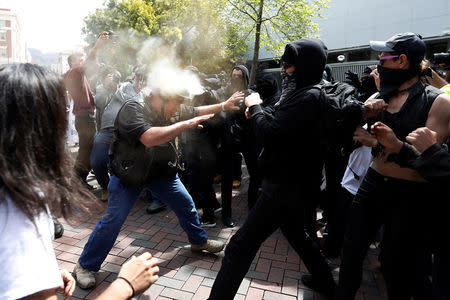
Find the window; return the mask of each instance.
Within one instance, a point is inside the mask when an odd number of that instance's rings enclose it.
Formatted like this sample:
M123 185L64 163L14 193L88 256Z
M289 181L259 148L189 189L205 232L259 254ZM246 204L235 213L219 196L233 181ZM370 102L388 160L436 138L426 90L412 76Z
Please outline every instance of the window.
M6 41L6 32L2 31L0 31L0 41Z
M6 27L6 20L0 20L0 28L5 27Z
M0 57L7 57L7 48L5 47L0 47Z

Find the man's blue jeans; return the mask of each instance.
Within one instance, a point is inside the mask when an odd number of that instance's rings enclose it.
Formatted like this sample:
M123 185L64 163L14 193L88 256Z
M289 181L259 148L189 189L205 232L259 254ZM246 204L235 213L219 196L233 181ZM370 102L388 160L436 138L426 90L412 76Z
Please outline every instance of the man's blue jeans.
M120 230L137 198L139 194L140 190L123 184L118 177L112 175L108 187L108 204L105 215L97 224L88 241L78 261L82 267L91 271L98 271L115 242ZM171 178L165 177L154 180L144 186L150 190L153 195L170 206L177 216L181 226L187 234L190 244L204 244L207 240L207 234L201 226L195 206L191 197L177 175Z
M91 166L98 182L102 189L106 190L108 186L109 180L108 166L109 158L108 154L110 146L114 138L114 134L112 130L100 130L95 137L93 147L91 152L90 159Z

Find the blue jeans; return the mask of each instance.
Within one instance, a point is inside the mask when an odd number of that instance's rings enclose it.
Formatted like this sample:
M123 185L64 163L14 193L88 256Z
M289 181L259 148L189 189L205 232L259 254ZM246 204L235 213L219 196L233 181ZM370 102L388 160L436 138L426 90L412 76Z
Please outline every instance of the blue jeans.
M92 271L98 271L115 242L120 230L137 198L139 194L140 190L134 188L123 184L118 177L112 175L108 187L108 204L105 215L97 224L89 238L79 259L79 262L82 267ZM187 234L190 244L204 244L207 240L207 234L201 226L195 206L191 197L177 175L171 178L165 177L154 180L143 187L149 189L156 198L161 199L170 206L177 216L181 226Z
M102 188L102 189L106 190L108 186L109 181L109 177L108 168L109 159L108 152L109 154L109 149L114 137L113 131L107 130L100 130L95 137L90 157L90 161L93 172L95 174L97 181Z

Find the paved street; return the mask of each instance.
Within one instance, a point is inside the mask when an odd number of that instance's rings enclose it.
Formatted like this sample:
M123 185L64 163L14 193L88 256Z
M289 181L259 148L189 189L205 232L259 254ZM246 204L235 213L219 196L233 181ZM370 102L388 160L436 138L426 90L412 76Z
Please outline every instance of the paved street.
M116 277L121 265L132 256L147 251L160 260L160 279L137 299L206 299L221 264L223 252L218 255L191 253L186 235L181 228L174 213L169 209L154 215L146 214L145 207L149 204L138 199L120 233L117 241L96 276L98 284L95 288L88 290L77 288L72 299L92 299L107 287ZM281 233L277 231L264 243L258 252L241 286L235 299L324 299L303 286L299 278L308 271L296 253L289 245ZM54 241L54 248L60 267L72 271L93 228L102 215L106 204L98 201L103 206L91 215L77 213L71 225L61 219L65 228L64 236ZM243 185L233 192L233 216L238 226L232 229L224 228L220 221L220 213L216 228L206 230L210 238L228 241L244 221L247 215L246 190L249 183L244 171ZM379 271L376 250L370 250L364 266L364 282L357 299L386 299L385 287ZM340 261L332 261L334 269L338 267ZM97 184L93 179L90 184ZM221 193L217 193L219 201Z

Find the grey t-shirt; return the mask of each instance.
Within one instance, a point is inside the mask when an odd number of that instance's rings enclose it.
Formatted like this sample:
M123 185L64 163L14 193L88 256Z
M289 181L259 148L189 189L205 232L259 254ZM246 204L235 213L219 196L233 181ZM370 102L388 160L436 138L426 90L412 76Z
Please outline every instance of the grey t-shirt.
M114 122L116 118L117 114L124 103L129 100L133 100L139 103L143 103L143 97L142 93L135 93L134 87L132 83L127 82L120 87L112 97L109 102L109 104L107 100L104 110L101 121L101 130L110 129L114 129Z

